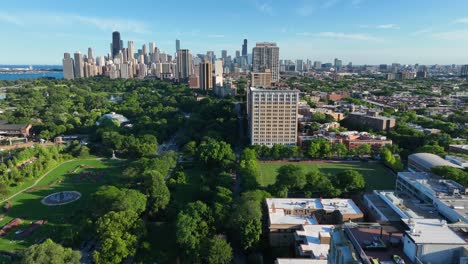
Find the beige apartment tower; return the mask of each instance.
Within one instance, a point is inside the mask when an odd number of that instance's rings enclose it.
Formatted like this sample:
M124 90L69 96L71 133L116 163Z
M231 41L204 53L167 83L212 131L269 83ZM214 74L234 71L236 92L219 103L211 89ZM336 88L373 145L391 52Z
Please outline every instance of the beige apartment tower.
M254 87L262 87L267 88L272 86L272 74L270 70L269 69L264 72L252 72L251 75L251 86Z
M277 82L280 80L279 69L280 71L279 62L279 48L275 43L263 42L261 43L257 43L253 49L252 60L253 72L259 72L261 73L267 71L265 70L270 70L272 75L272 82Z
M247 98L248 124L250 140L250 145L261 145L272 146L275 144L291 145L296 145L297 139L297 125L298 111L299 91L288 89L270 89L251 87L248 89Z
M208 61L207 61L200 63L199 72L199 77L200 89L205 90L211 90L213 87L213 82L212 67L212 63Z

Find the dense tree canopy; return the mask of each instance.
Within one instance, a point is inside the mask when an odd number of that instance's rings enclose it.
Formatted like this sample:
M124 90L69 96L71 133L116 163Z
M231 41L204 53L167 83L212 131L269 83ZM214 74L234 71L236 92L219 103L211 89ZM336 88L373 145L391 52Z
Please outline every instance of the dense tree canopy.
M79 251L75 251L69 248L65 248L58 244L54 243L51 239L47 239L42 243L33 245L27 248L22 254L20 263L25 264L59 264L64 263L75 264L79 264L81 259L81 254Z

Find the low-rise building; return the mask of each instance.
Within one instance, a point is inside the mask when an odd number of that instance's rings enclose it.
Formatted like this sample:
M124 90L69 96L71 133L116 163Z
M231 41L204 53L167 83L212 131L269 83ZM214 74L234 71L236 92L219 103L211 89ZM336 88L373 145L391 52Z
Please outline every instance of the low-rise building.
M316 259L327 259L330 246L331 233L334 226L332 225L303 225L300 230L295 231L296 249L296 255L300 257Z
M333 225L340 224L344 221L355 220L359 220L363 219L363 213L351 199L309 199L303 198L293 199L267 198L266 202L268 210L268 222L270 245L274 247L281 246L289 246L294 244L294 235L296 230L300 230L303 225L317 225L322 224Z
M446 218L449 222L461 222L468 223L468 198L464 195L468 192L463 185L451 180L442 179L439 177L425 173L409 172L399 172L396 183L396 193L413 197L417 199L420 207L430 207L437 211Z
M458 263L461 255L467 243L453 231L448 227L446 221L437 219L415 219L411 218L404 221L409 228L404 234L402 239L404 247L404 252L410 260L416 263L447 264L448 263Z
M450 145L449 147L449 151L451 152L464 154L468 154L468 145L464 144L465 145Z
M452 156L448 155L444 158L448 161L463 168L467 168L468 166L468 160L462 157L456 156Z
M330 253L329 252L328 264L350 264L348 263L359 264L386 263L394 263L394 256L398 256L407 263L411 263L408 258L404 255L401 240L403 233L390 226L383 226L377 223L346 223L335 228L331 234Z
M410 171L417 172L422 172L431 173L431 169L434 167L441 166L449 166L457 168L461 168L463 167L457 165L442 158L441 157L431 153L416 153L408 156L408 168Z
M26 138L30 136L30 130L33 126L30 124L11 124L4 120L0 120L0 136L7 137L22 137Z
M275 264L327 264L327 260L309 259L291 258L279 258L275 260Z
M348 122L354 124L358 126L366 127L375 131L385 131L390 130L394 128L396 123L395 119L390 117L379 116L378 112L372 111L368 111L367 113L361 112L354 112L350 113L347 117Z

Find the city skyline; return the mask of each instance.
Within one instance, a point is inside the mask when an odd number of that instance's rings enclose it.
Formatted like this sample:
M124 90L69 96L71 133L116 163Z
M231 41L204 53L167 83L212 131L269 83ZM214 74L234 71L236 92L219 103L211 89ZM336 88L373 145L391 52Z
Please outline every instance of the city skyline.
M221 5L211 0L194 2L183 0L177 4L165 3L154 4L145 0L129 9L124 9L90 1L82 1L79 10L74 4L51 1L44 3L29 0L20 3L12 2L5 4L0 12L0 34L8 36L8 40L0 43L1 64L60 64L64 50L85 52L91 46L97 54L103 55L109 53L109 33L115 30L119 31L124 42L132 39L137 47L152 41L169 54L175 54L175 39L181 39L181 48L190 49L195 54L213 50L219 57L222 50L227 50L230 55L242 50L243 39L249 39L248 53L252 51L253 43L265 41L276 42L281 48L280 59L304 59L331 61L338 56L345 63L351 61L355 64L375 64L397 62L405 64L465 64L468 60L468 53L464 51L468 43L468 15L464 12L468 7L467 1L456 0L449 5L439 1L415 1L408 3L404 1L378 2L367 0L302 0L292 4L269 0L245 0ZM199 19L201 13L210 15L208 19ZM26 45L34 39L34 45Z

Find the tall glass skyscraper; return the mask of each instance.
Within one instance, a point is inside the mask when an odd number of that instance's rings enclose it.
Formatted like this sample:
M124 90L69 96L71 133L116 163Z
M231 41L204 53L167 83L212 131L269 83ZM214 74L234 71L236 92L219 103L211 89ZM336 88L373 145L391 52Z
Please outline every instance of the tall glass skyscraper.
M122 43L120 35L121 34L117 31L116 31L112 33L112 57L114 57L119 54L119 53L122 48Z

